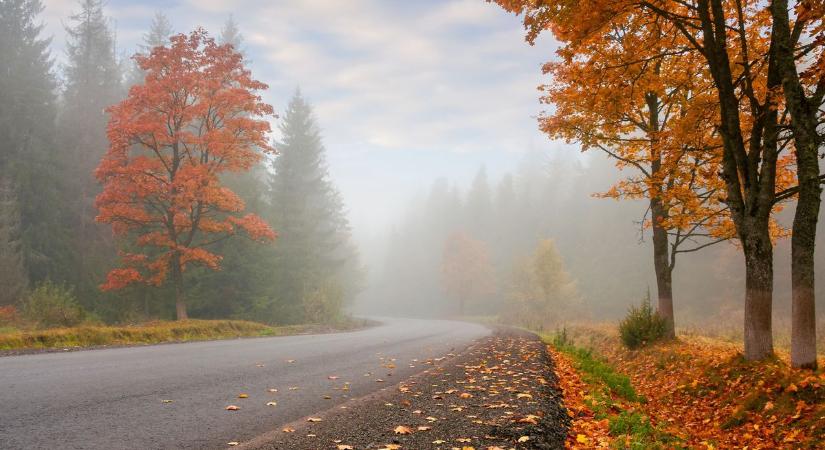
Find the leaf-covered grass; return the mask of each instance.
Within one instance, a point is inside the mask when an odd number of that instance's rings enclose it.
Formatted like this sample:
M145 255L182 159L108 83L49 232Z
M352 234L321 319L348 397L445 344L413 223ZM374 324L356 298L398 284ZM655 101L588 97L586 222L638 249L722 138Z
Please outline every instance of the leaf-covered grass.
M820 448L825 438L825 373L791 369L782 356L756 362L745 361L736 346L694 336L657 344L638 350L629 350L622 345L616 330L598 326L578 325L546 339L557 353L557 360L569 359L575 376L580 376L583 386L574 388L585 392L578 401L589 415L574 420L583 441L592 441L595 437L617 448L762 448ZM616 388L610 374L625 375L634 391L642 401L637 402L620 394L622 388ZM565 391L566 403L570 393Z
M636 392L629 377L618 372L616 368L604 359L596 355L592 349L576 346L569 338L565 330L551 336L545 335L541 337L557 352L557 364L562 365L567 361L558 361L561 357L568 359L576 373L567 373L566 377L580 377L580 385L567 388L565 394L566 407L572 411L576 411L570 445L595 445L595 441L601 444L609 442L613 448L627 449L680 448L679 440L653 424L648 416L640 411L645 400ZM586 393L572 396L567 395L573 390ZM562 378L562 385L567 381ZM569 403L580 403L575 406Z
M282 326L270 326L256 322L235 320L188 320L184 321L156 321L138 325L118 326L108 326L88 325L69 328L60 328L28 331L9 328L0 331L0 350L42 349L55 348L88 347L106 345L122 345L149 344L250 337L276 336L328 331L353 329L365 325L359 320L349 320L333 325L319 325L315 324Z

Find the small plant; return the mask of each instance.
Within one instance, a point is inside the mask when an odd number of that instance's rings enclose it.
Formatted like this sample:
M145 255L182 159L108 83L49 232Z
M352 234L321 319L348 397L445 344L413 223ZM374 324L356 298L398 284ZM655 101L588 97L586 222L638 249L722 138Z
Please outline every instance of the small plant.
M620 335L624 345L631 349L639 348L662 339L667 335L667 322L652 308L649 291L640 305L631 307L627 315L619 326Z
M73 289L62 284L56 284L47 280L36 285L34 289L27 293L22 301L21 312L24 319L37 325L38 328L69 327L80 325L88 316L86 312L78 303L75 297Z

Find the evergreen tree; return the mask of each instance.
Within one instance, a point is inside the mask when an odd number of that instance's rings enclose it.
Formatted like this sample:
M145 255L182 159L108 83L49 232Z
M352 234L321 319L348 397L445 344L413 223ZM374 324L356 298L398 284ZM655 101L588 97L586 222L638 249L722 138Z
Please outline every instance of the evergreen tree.
M343 286L355 281L343 275L343 269L349 265L358 265L349 247L350 232L342 201L329 177L321 136L310 106L297 90L287 109L280 127L282 138L275 146L279 153L273 163L275 172L270 181L271 223L280 235L275 245L275 261L273 283L276 289L271 311L275 320L290 322L301 321L305 314L304 300L317 298L316 291L333 281Z
M0 0L0 116L0 177L6 180L7 195L15 195L15 199L8 199L16 205L20 225L21 251L28 278L34 282L48 277L59 279L68 264L69 251L66 247L70 239L62 225L60 215L64 202L57 197L61 190L57 157L60 151L55 145L56 83L52 70L52 62L48 49L51 40L40 37L44 25L35 22L44 8L39 0Z
M153 48L160 46L166 46L169 42L169 38L174 32L173 28L169 20L164 13L158 11L153 18L149 29L142 37L142 41L138 46L138 52L142 54L147 54L151 52ZM128 77L127 85L130 86L137 84L142 83L145 75L136 62L131 61Z
M64 104L59 124L65 168L67 202L70 214L66 222L73 236L72 240L75 244L74 253L77 258L71 283L77 286L79 297L88 303L98 296L97 285L101 283L105 267L111 266L114 250L109 231L94 223L95 212L93 201L100 189L93 176L94 170L107 148L106 125L108 120L105 109L117 101L121 92L121 78L120 67L115 56L115 45L112 31L108 27L101 0L81 0L80 12L71 16L71 23L67 28L67 63L65 67L65 89L63 93Z
M228 44L232 45L235 51L244 55L243 46L244 38L239 28L232 15L230 15L222 28L219 40L220 44Z
M17 303L27 284L27 278L24 270L22 248L20 234L21 222L19 209L17 203L17 195L13 187L11 178L3 175L0 179L0 306Z

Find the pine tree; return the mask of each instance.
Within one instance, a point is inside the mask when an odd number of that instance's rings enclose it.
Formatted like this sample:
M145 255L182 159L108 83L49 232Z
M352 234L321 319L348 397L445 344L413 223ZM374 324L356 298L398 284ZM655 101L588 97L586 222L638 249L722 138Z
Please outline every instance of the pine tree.
M153 48L160 46L166 46L169 42L169 38L174 32L173 28L169 20L164 13L158 11L153 18L149 29L142 37L142 41L138 46L138 53L143 54L147 54L151 52ZM130 86L137 84L142 83L145 75L136 62L131 61L128 77L127 85Z
M272 281L276 289L272 313L276 315L275 320L293 322L302 320L304 315L303 301L331 280L344 285L354 281L349 277L342 277L343 268L357 264L352 251L348 250L350 230L343 203L329 176L321 136L310 106L297 90L287 109L280 127L282 138L275 146L279 153L273 163L275 172L270 181L270 194L271 210L269 222L278 230L279 238L275 245L275 273Z
M43 8L40 0L4 0L0 5L0 108L0 173L8 178L19 213L21 248L28 278L35 281L50 277L58 280L67 266L69 237L62 226L60 215L64 202L57 197L62 190L59 185L57 156L61 150L55 145L56 83L52 70L52 62L48 48L51 40L40 37L44 26L36 21Z
M114 251L109 232L94 222L95 212L93 201L100 189L93 175L93 171L105 152L108 144L105 132L108 119L105 109L117 101L122 91L120 67L116 58L114 38L103 12L102 0L81 0L80 12L71 16L71 25L67 26L67 63L65 67L65 89L63 93L64 104L59 122L65 169L67 204L71 213L67 219L67 224L72 234L75 247L73 252L77 257L71 282L77 286L79 298L89 301L98 295L97 285L101 283L105 267L110 266Z
M222 28L219 40L221 44L231 44L235 50L243 55L244 54L243 47L244 38L239 28L232 15L230 15Z
M17 195L9 176L0 176L0 306L16 303L27 284L27 277L24 269L21 236L21 223L20 212L17 202Z

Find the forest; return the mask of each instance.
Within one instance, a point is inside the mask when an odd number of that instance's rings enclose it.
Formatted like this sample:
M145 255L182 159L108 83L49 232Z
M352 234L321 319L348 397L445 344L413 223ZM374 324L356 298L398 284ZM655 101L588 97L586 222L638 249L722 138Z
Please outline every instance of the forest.
M353 2L351 11L334 2L171 2L167 5L111 0L0 0L0 379L23 384L8 408L46 408L48 394L74 404L89 398L106 417L137 414L89 447L107 449L129 432L129 449L165 446L268 448L381 448L516 448L820 448L825 439L825 224L820 220L825 153L825 0L662 0L458 0L447 2ZM30 424L1 410L0 442L33 449L65 437L67 446L83 443L81 430L109 423L72 418L64 434L65 414L48 408L39 434L24 432ZM159 444L147 436L158 426L170 439ZM92 349L62 360L47 354ZM158 404L176 419L159 423ZM42 371L32 353L56 369ZM169 382L173 377L193 380L185 387ZM30 406L19 393L38 393ZM116 353L138 345L143 353Z
M1 5L3 74L0 89L0 123L2 127L0 259L3 307L8 315L17 314L42 326L73 326L84 322L129 323L178 317L253 319L277 325L338 320L343 306L351 303L360 288L362 270L351 235L342 199L328 173L320 126L299 88L279 112L280 141L270 144L267 123L260 118L275 115L272 107L245 97L267 87L244 74L243 34L230 16L214 41L204 30L188 36L178 35L162 12L155 16L134 58L122 58L116 49L115 32L100 0L83 0L65 23L68 38L66 64L56 65L38 17L44 7L37 1L4 1ZM128 211L122 195L141 183L139 172L147 170L138 157L133 178L119 181L115 175L128 148L114 146L118 142L137 147L142 138L116 126L118 115L133 116L151 97L149 77L161 70L165 56L152 54L154 48L163 47L202 52L204 67L224 59L243 94L221 112L214 127L239 130L254 128L257 132L236 136L240 153L221 157L207 169L212 193L192 191L197 200L181 200L180 210L204 210L201 224L164 223L161 215L145 216L144 211L171 205L168 195L148 187L138 196L147 202ZM175 235L197 229L207 236L186 244L190 253L175 251L185 240L169 243L162 233L171 226ZM205 149L226 136L203 134L199 145ZM188 39L198 38L198 48L185 48ZM275 239L274 229L279 231L278 246L264 244ZM224 55L206 55L223 48ZM234 124L223 119L238 116ZM231 191L217 192L223 184ZM199 158L210 159L202 149ZM153 88L163 89L163 79ZM175 165L186 165L184 156Z

